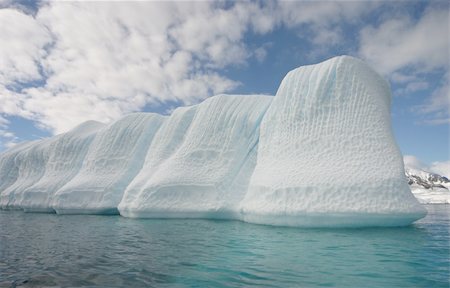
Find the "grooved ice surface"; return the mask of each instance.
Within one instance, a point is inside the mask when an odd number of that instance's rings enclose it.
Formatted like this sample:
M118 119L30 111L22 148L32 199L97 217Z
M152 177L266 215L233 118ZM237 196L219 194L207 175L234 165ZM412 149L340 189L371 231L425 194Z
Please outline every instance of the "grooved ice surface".
M52 200L55 193L78 173L80 169L89 146L95 136L97 131L104 127L104 124L93 121L89 121L80 125L74 129L66 133L54 137L47 147L49 153L47 162L43 168L44 174L36 183L23 191L23 197L19 205L26 211L31 212L53 212L52 204Z
M277 225L306 226L393 226L406 225L424 216L426 212L410 192L404 174L402 158L394 140L390 125L390 94L388 84L368 66L359 60L343 55L315 65L302 67L290 72L283 81L275 97L252 95L218 95L192 107L177 108L169 117L148 113L130 114L108 125L88 122L67 133L47 139L22 144L0 154L0 198L2 208L30 211L66 213L117 213L129 217L192 217L238 219L250 222Z
M22 208L15 203L21 198L21 193L26 187L31 185L39 175L34 177L35 172L42 167L37 166L38 169L32 169L28 163L35 160L33 158L27 159L30 155L28 152L33 147L39 145L40 141L33 141L20 144L1 154L0 161L0 204L3 209L7 208L11 209L15 207L19 209Z
M75 177L56 192L52 205L57 213L65 214L80 213L116 213L118 205L128 184L140 170L148 148L164 117L156 114L142 113L135 113L124 117L98 132L90 146L79 172Z
M119 207L122 215L133 217L201 217L230 218L247 191L247 184L253 170L258 139L259 124L273 97L265 96L230 96L220 95L210 98L196 106L176 110L159 130L148 152L146 161L141 172L129 186Z
M301 67L289 73L284 79L261 124L257 161L248 192L241 206L244 220L259 223L301 226L317 225L321 226L352 225L396 225L407 224L425 215L425 211L411 193L405 179L401 154L394 140L390 125L390 93L388 84L362 61L345 56L335 58L319 64Z

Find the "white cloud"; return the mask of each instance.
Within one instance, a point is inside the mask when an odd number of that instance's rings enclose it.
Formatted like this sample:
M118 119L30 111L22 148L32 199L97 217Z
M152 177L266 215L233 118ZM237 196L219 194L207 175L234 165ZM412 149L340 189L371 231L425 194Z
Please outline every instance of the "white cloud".
M424 170L428 169L426 168L428 167L415 156L411 155L404 155L403 157L403 161L405 166L413 169Z
M278 3L281 11L279 16L284 24L289 27L293 27L304 24L311 24L317 27L322 27L324 28L336 26L340 22L350 22L355 21L362 15L368 12L380 4L378 3L350 1L316 1L308 1L302 2L300 6L297 1L286 1Z
M0 115L0 128L3 128L7 126L8 123L9 125L9 121Z
M264 62L268 54L268 49L270 49L273 45L273 43L271 42L267 42L253 50L253 54L256 60L260 63Z
M412 82L408 83L405 89L406 89L406 92L414 92L424 90L428 88L429 86L428 82L424 81L418 81L416 82Z
M0 112L9 115L18 115L38 122L39 126L49 129L55 133L63 132L83 121L91 119L107 122L125 113L142 109L146 105L171 101L183 104L192 104L212 95L230 90L240 84L217 73L216 68L242 63L248 57L246 47L240 41L246 28L246 15L235 15L235 11L214 8L212 3L136 3L62 3L50 2L41 7L34 18L13 9L0 9L0 31L2 46L0 50L0 86L2 106ZM24 83L25 87L20 92L10 88L15 85L19 87Z
M428 103L422 106L422 111L420 112L427 113L437 112L444 109L447 110L447 115L450 108L450 101L449 94L450 88L448 80L447 82L438 89L434 91L430 98Z
M254 52L255 58L256 58L259 63L260 61L260 63L264 61L267 55L267 51L266 48L262 47L258 47Z
M15 134L7 130L8 125L9 121L0 115L0 147L10 148L17 144L17 143L19 139L15 135Z
M317 45L322 45L333 46L338 44L342 42L343 38L343 34L342 30L338 27L331 28L325 29L318 27L317 27L313 29L315 35L312 40L313 43Z
M207 97L234 89L239 83L220 74L218 70L233 65L245 65L248 58L252 56L243 40L244 35L251 30L257 33L266 33L276 25L276 17L271 16L269 7L252 3L236 3L226 8L224 3L202 2L147 2L131 3L117 2L111 3L47 2L32 16L15 9L0 9L0 102L0 113L24 117L37 122L38 126L56 133L64 132L83 121L90 119L107 122L129 112L137 111L146 106L170 102L188 105L201 101ZM260 50L259 59L264 58Z
M16 82L25 82L41 80L42 76L39 70L39 62L46 54L44 46L50 42L51 38L48 32L45 28L38 24L36 20L32 17L12 9L0 9L0 85L12 85Z
M450 178L450 159L449 161L437 162L433 162L430 167L430 171L437 174L445 176Z
M408 83L416 81L419 81L417 76L415 75L408 75L398 71L390 74L390 79L395 82L398 83Z
M434 162L430 165L425 164L416 157L412 155L404 155L403 159L405 166L406 167L410 168L438 174L442 176L450 177L450 160L446 161L438 161Z
M397 89L394 93L398 95L407 95L418 91L430 89L430 85L425 78L428 72L434 72L438 75L444 75L442 83L433 89L429 96L423 99L423 103L411 109L416 112L421 119L418 123L424 123L434 125L450 123L449 108L450 103L449 94L448 76L450 55L449 38L449 21L448 4L444 4L444 8L439 5L430 5L416 21L408 15L403 15L386 20L376 27L368 26L361 30L359 54L368 61L380 72L387 76L394 82L404 87Z
M449 52L449 14L447 9L439 9L439 7L430 7L424 13L416 22L407 15L387 20L376 27L372 26L368 26L361 30L360 35L360 43L359 54L368 61L382 73L387 75L405 68L414 68L418 71L426 71L443 68L448 68Z
M18 137L17 137L11 132L9 132L5 130L0 129L0 146L2 146L6 148L10 148L16 145L19 141Z
M430 86L429 82L420 79L414 76L415 77L405 77L396 75L396 79L400 79L401 83L403 83L404 84L402 88L396 88L394 92L395 94L393 95L398 95L407 96L413 93L426 90L430 88Z
M423 116L422 122L426 124L435 125L450 124L450 72L446 72L448 73L442 78L442 84L437 87L431 94L430 96L425 99L423 104L413 107L413 111Z
M340 26L343 23L354 23L381 4L369 2L237 2L233 3L217 2L194 2L186 2L45 2L32 13L25 14L24 10L4 9L0 11L0 113L24 117L35 121L38 126L56 133L64 132L83 121L90 119L107 122L127 113L140 110L147 105L157 106L162 103L193 104L215 94L231 91L241 84L221 73L230 67L245 66L251 57L263 62L272 47L263 45L252 51L245 40L249 33L261 35L273 31L281 26L296 30L301 39L315 45L315 59L326 53L331 46L341 44L345 36ZM428 40L449 31L445 27L423 38L423 31L433 28L444 17L441 11L429 10L416 24L409 20L396 26L387 21L376 27L370 27L362 32L361 51L375 51L368 60L378 60L388 47L399 54L405 46L388 32L383 32L386 26L400 27L393 31L400 33L403 40L417 39ZM440 46L432 42L431 48L414 49L419 56L428 51L439 52L431 62L435 67L440 60L443 39ZM421 62L412 56L394 64L394 68ZM423 89L425 84L411 84L410 89ZM379 44L375 40L389 39L391 44ZM0 6L12 5L10 0ZM375 39L366 36L370 31ZM398 77L408 77L398 72Z

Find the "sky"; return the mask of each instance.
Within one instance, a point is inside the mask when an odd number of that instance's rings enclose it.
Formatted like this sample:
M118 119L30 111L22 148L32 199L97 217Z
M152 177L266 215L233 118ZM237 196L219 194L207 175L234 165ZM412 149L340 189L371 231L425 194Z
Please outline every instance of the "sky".
M52 2L0 0L0 152L22 141L37 139L65 132L85 121L92 120L108 123L128 113L143 111L169 114L178 106L192 105L216 94L264 94L275 95L280 82L289 71L299 66L317 63L338 55L350 55L365 60L390 83L392 91L392 125L397 142L406 159L433 172L450 176L449 126L450 122L449 73L450 54L449 41L449 1L297 1L285 2L267 1L255 2L207 1L153 2Z

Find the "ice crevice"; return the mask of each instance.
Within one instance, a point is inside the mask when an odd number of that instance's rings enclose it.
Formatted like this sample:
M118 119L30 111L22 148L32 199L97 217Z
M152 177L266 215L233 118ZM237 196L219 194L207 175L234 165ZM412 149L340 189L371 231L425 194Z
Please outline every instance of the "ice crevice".
M49 138L21 144L0 154L0 204L2 209L18 209L26 211L65 214L119 214L133 218L203 218L234 219L261 224L308 227L404 226L424 217L426 211L413 196L405 179L402 157L393 136L390 120L390 105L391 97L389 84L361 60L347 56L339 56L315 65L304 66L289 72L283 80L275 96L253 95L217 95L193 106L177 108L169 117L153 113L132 113L108 125L89 120L66 133Z

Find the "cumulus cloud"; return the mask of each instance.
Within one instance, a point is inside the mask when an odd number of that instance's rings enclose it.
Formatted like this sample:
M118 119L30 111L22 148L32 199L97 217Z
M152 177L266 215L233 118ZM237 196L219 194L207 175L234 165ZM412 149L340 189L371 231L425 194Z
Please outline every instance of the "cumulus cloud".
M252 57L261 63L270 52L271 45L249 46L247 39L248 34L263 35L281 27L292 30L302 40L316 47L314 56L318 61L333 46L340 45L346 37L340 25L356 23L381 4L377 2L274 2L142 2L44 2L31 8L14 1L2 1L0 7L13 7L0 10L0 115L22 117L35 121L39 127L55 133L63 132L86 120L111 121L126 113L166 104L190 105L215 94L232 91L242 83L224 73L229 67L244 67ZM428 10L417 23L410 19L382 23L378 26L370 26L361 32L361 54L374 63L380 60L382 69L396 73L398 78L407 77L400 68L404 66L422 64L426 53L433 53L429 69L437 67L442 59L444 39L434 43L435 38L444 35L449 29L441 26L435 32L436 24L444 18L443 11ZM427 48L418 48L394 61L382 58L387 49L393 49L394 55L403 53L408 46L402 42L428 41ZM424 89L426 84L416 83L407 89ZM384 30L394 27L393 34ZM397 40L396 33L404 37Z
M415 169L422 170L427 167L426 166L426 165L415 156L411 155L404 155L403 158L404 165L409 168Z
M253 55L258 62L260 63L264 62L268 54L268 50L273 46L273 43L271 42L267 42L253 50Z
M18 140L18 138L14 133L7 130L8 125L9 121L1 116L0 117L0 147L4 146L2 147L10 148L17 144Z
M414 110L425 117L423 120L424 123L434 125L446 124L450 124L450 79L450 75L448 71L443 80L443 84L437 87L432 93L424 102L423 104L412 108Z
M414 169L418 170L422 170L428 172L435 173L443 176L450 177L450 160L446 161L437 161L430 164L432 165L428 165L419 160L416 156L410 155L404 155L403 159L405 167Z
M0 46L0 84L4 86L7 85L14 85L16 82L21 83L32 81L42 80L42 76L40 72L40 59L46 56L46 52L44 46L50 42L51 38L48 30L43 27L32 17L13 9L0 9L0 42L2 43Z
M262 46L253 51L247 45L245 38L248 33L261 34L267 33L282 25L291 28L306 24L314 26L317 43L336 42L338 37L335 31L325 32L333 25L343 19L350 19L365 9L363 4L327 3L329 4L306 2L301 4L280 2L239 2L230 4L219 2L136 2L132 3L116 2L111 3L93 2L44 2L31 12L10 1L4 1L1 6L14 6L0 10L0 88L0 114L20 116L35 121L38 126L56 133L64 132L81 122L89 119L107 122L129 112L140 110L148 105L155 106L170 102L184 105L196 103L212 95L233 90L241 83L220 73L226 67L245 65L251 56L262 62L268 53L269 46Z
M368 26L361 30L360 35L360 45L359 54L368 61L382 73L388 75L394 72L400 73L400 70L406 68L415 68L416 71L426 71L448 67L449 53L449 25L448 27L449 15L447 9L441 9L438 7L429 7L416 22L408 15L404 15L398 18L386 20L377 26Z
M14 133L1 129L0 130L0 146L2 146L6 148L10 148L18 144L19 140L18 137L16 137Z
M34 17L13 9L0 9L0 35L2 44L0 48L0 67L1 113L8 115L18 115L36 121L40 126L56 133L63 132L85 120L92 119L107 122L129 112L140 110L146 105L157 105L168 101L191 104L215 94L231 90L239 85L237 81L224 77L217 72L217 68L242 63L247 57L246 48L240 41L246 28L237 21L249 21L245 16L236 18L233 11L214 8L212 3L136 3L62 3L50 2L40 8Z
M430 88L430 84L424 79L427 72L434 72L438 75L443 75L443 81L429 93L429 97L425 98L423 104L412 108L423 119L419 122L434 125L450 123L449 108L450 103L448 77L450 56L449 37L449 21L448 4L438 2L438 5L430 5L416 21L409 15L404 14L394 18L390 18L384 21L377 26L368 26L360 31L360 43L359 54L368 61L380 72L387 76L394 82L402 86L395 94L405 95Z
M437 162L433 162L430 167L430 171L450 178L450 159L449 161Z

